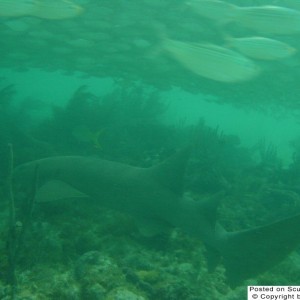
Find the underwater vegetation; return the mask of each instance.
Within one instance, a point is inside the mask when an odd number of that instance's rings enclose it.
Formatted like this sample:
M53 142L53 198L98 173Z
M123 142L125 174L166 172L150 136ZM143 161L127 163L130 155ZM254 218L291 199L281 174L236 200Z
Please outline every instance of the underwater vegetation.
M5 158L5 153L8 142L15 146L16 162L17 164L31 157L33 159L38 157L43 153L47 153L47 146L41 141L35 139L31 131L33 127L37 125L37 122L33 116L35 110L37 110L40 105L35 99L24 99L19 103L16 102L15 97L15 90L13 85L4 86L0 91L0 151Z
M89 92L86 87L82 86L76 91L65 107L54 107L50 118L41 123L34 133L37 138L52 145L57 153L64 154L100 155L107 158L113 159L117 158L121 161L129 160L140 164L142 159L146 160L142 164L150 164L157 154L166 155L173 149L176 143L181 144L187 137L178 135L175 128L164 126L162 117L167 107L160 98L157 91L148 91L137 85L135 86L122 88L122 86L117 87L114 91L102 97L99 97Z
M7 143L13 143L15 164L50 156L79 155L95 159L102 158L137 166L148 167L164 160L193 139L195 143L185 176L185 193L197 200L209 199L219 192L223 192L219 210L219 220L227 229L238 230L264 224L299 213L300 207L298 181L299 177L298 144L295 140L295 158L290 167L284 169L281 165L274 146L262 140L252 149L242 148L237 137L224 134L220 128L209 128L202 119L197 126L170 126L165 123L163 116L167 109L158 92L144 89L142 85L131 87L120 85L113 92L100 97L89 92L87 87L79 87L64 107L54 107L52 113L37 124L30 112L30 106L14 104L13 87L5 88L1 94L1 120L7 120L1 126L1 150L2 179L5 179ZM26 229L15 262L15 273L17 281L16 295L21 298L38 299L207 299L242 299L245 293L244 285L234 289L230 288L226 280L224 267L220 265L214 272L208 272L207 253L202 242L176 229L151 237L142 236L133 219L125 214L102 207L81 197L76 197L43 203L33 203L33 210L28 209L25 191L16 189L16 220ZM8 272L10 263L7 251L8 229L8 198L3 186L1 196L0 261L1 265L0 282L0 294L2 299L9 299L10 294ZM296 251L279 265L249 281L258 284L296 284L299 280L298 267L299 255ZM259 161L252 157L259 152Z

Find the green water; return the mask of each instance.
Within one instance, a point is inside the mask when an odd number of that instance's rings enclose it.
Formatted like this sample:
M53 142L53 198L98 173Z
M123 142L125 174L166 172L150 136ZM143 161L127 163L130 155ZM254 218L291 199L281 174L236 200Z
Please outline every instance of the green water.
M246 285L300 285L297 235L300 227L297 216L300 212L299 60L299 32L276 34L245 27L237 22L211 19L203 17L181 0L72 0L85 10L70 18L56 17L66 12L65 3L55 13L43 6L47 1L27 2L28 10L24 15L2 16L7 9L5 2L0 0L0 33L1 37L0 82L0 200L1 210L0 233L0 299L160 299L165 300L246 299ZM151 237L143 235L139 221L123 207L117 210L99 205L94 195L73 193L59 186L38 190L47 179L42 164L39 179L25 178L29 183L25 189L13 181L14 209L10 206L9 158L15 166L43 158L59 156L79 156L118 162L147 169L162 162L189 144L193 144L184 179L184 197L191 197L195 202L207 201L222 193L216 217L213 209L208 209L203 222L195 222L195 229L207 221L213 227L216 218L227 231L238 231L268 224L284 219L283 223L260 231L262 238L253 235L237 247L237 269L247 261L240 252L256 241L258 251L249 254L249 261L262 261L268 265L255 272L244 270L235 274L237 284L230 284L230 264L226 266L226 252L220 244L195 237L185 226L168 226ZM167 39L185 43L185 51L194 43L230 48L226 40L228 36L239 37L260 36L285 43L298 51L286 58L273 60L249 59L261 70L251 78L243 78L242 72L234 82L221 82L216 74L223 73L231 78L240 71L230 71L221 54L217 51L217 65L202 53L185 52L184 58L175 55L165 47ZM236 0L229 3L243 7L251 6L276 5L300 11L297 0ZM217 250L224 259L210 270L211 257ZM132 180L132 198L145 178ZM25 192L35 184L38 197ZM194 66L199 62L206 67L197 73ZM284 26L287 21L274 18L274 23ZM151 216L159 227L169 219L157 220ZM22 223L21 230L13 226L14 222ZM8 145L12 145L13 156L11 158ZM65 168L54 173L58 178ZM166 217L171 212L163 205ZM232 69L238 64L234 55ZM47 201L38 201L47 193ZM116 200L120 188L116 186Z

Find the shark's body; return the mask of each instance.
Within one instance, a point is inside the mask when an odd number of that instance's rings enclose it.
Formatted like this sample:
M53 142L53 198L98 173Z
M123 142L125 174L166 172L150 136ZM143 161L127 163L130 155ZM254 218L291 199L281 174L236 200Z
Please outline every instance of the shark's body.
M296 247L300 241L300 216L296 216L265 226L239 232L228 233L216 223L216 217L217 198L207 202L201 202L183 197L183 181L184 171L190 150L186 148L161 164L150 168L139 168L100 159L75 156L52 157L39 160L19 166L15 171L15 181L27 184L32 180L36 166L38 165L39 181L40 186L52 180L60 181L85 194L99 201L100 205L127 213L134 217L141 228L147 231L155 232L169 226L178 228L190 235L202 239L212 253L223 258L223 262L226 268L226 273L230 284L235 285L248 278L256 275L268 269L280 261Z

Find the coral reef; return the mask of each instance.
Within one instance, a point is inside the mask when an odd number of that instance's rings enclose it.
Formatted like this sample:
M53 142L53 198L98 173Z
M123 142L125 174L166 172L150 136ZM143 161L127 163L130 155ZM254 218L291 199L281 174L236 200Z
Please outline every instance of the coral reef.
M23 120L17 117L18 109L11 106L13 95L12 87L8 87L0 93L2 108L0 112L0 140L3 147L9 142L14 142L16 163L53 154L59 155L68 154L91 155L141 166L149 166L161 161L192 138L206 142L196 143L187 171L185 191L188 195L197 199L208 199L221 190L225 193L220 205L219 213L221 223L231 230L239 229L262 224L300 211L299 184L299 145L295 142L295 160L288 169L282 167L273 147L260 143L260 161L254 161L252 151L241 146L237 137L226 135L218 128L211 128L201 121L197 127L166 125L163 121L163 114L166 108L160 101L159 93L146 91L138 85L130 88L120 86L112 93L102 97L95 96L84 87L78 89L64 108L53 108L53 114L37 126L32 120L24 133ZM205 247L199 240L188 237L178 230L152 237L142 237L133 221L129 216L102 208L95 203L74 198L63 201L35 204L28 229L24 235L24 242L16 260L17 294L18 299L107 300L134 300L159 299L164 300L245 299L245 286L233 290L227 285L222 265L210 273L205 257ZM10 300L10 288L6 272L8 266L7 239L8 206L6 196L1 185L0 203L0 299ZM295 252L278 266L249 282L260 284L296 284L299 280L298 269L299 253ZM21 203L24 196L17 194L16 210L17 220L24 220L26 212ZM6 174L2 174L7 162L1 155L1 184ZM4 130L6 121L9 125L9 131Z

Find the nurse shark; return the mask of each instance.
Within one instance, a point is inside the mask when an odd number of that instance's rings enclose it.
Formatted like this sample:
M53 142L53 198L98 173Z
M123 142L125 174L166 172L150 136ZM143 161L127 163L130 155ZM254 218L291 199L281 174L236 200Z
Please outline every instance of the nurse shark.
M167 228L178 228L187 234L202 240L207 248L211 265L215 265L221 261L225 267L228 283L232 286L239 285L245 280L253 277L271 268L282 260L297 247L300 241L300 215L293 216L264 226L240 231L228 232L216 221L216 212L219 200L223 196L219 195L205 201L196 201L183 195L183 182L186 165L191 151L191 147L186 147L163 162L150 168L135 167L120 163L101 159L78 156L62 156L45 158L20 165L14 170L14 179L17 185L24 188L30 186L37 166L39 171L39 179L37 195L37 201L44 201L39 199L45 197L51 198L56 186L60 186L56 192L60 198L64 198L63 188L68 186L70 191L78 191L78 195L85 195L98 201L99 205L126 213L133 217L141 231L147 234L154 234Z

